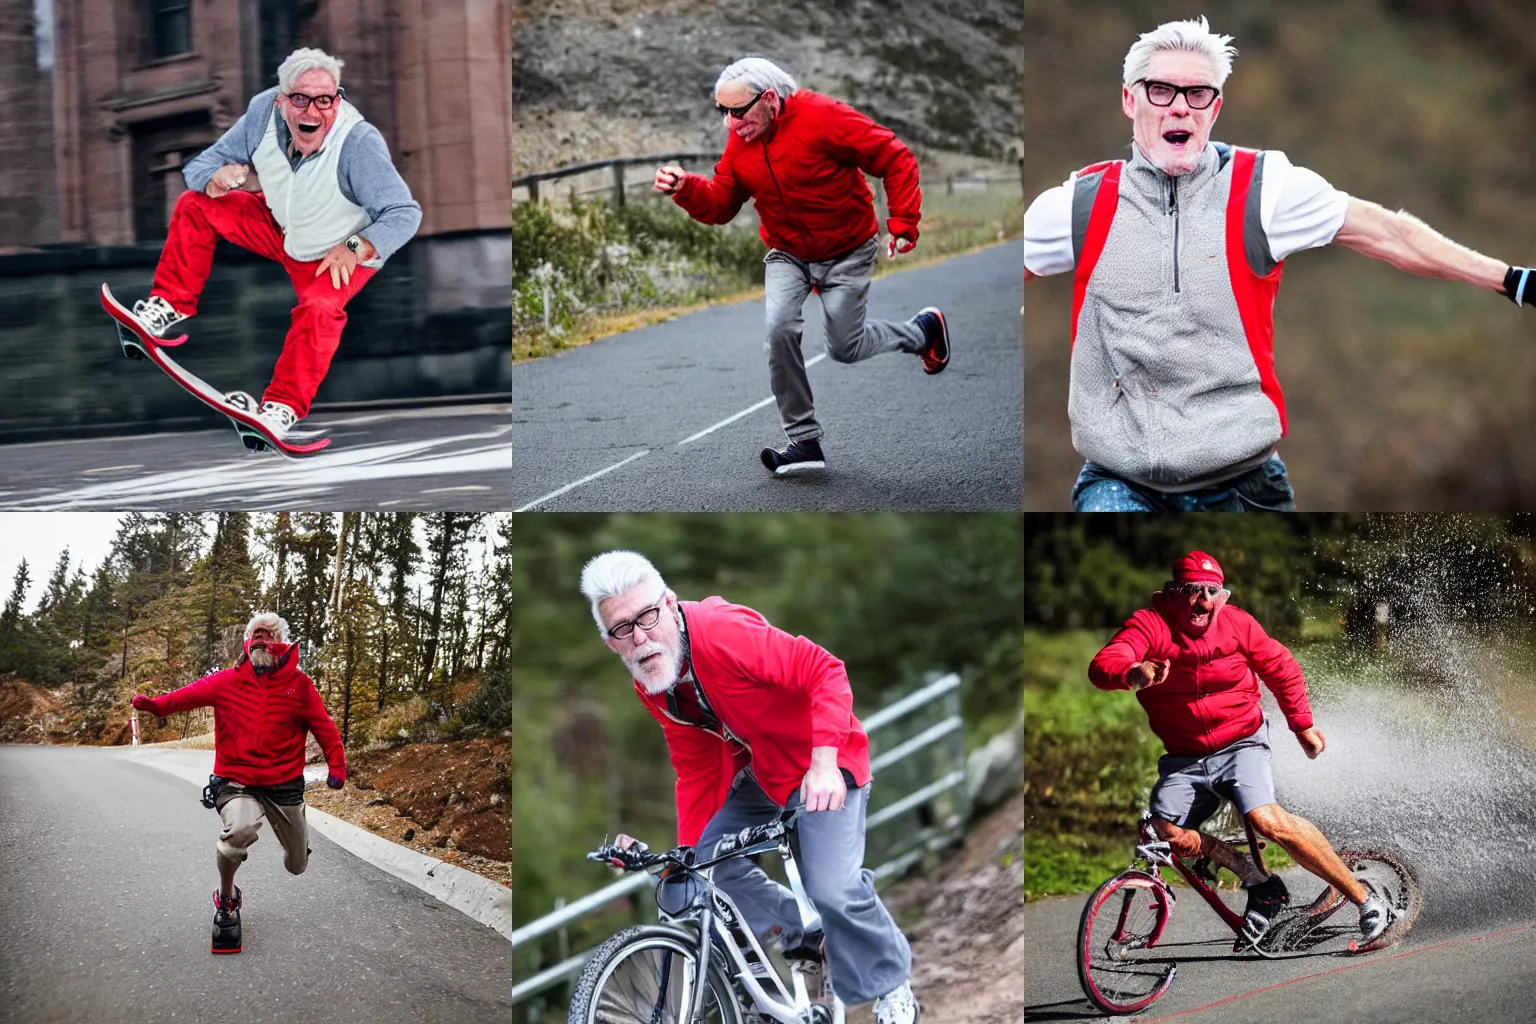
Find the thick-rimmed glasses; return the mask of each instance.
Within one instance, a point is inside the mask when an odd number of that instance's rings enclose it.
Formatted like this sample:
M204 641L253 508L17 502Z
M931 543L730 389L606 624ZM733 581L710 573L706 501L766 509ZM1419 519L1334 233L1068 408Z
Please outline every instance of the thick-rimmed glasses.
M768 90L764 90L755 95L748 103L735 107L730 107L717 103L716 108L720 114L729 116L739 120L744 118L749 111L758 103Z
M648 631L657 626L660 616L662 602L666 592L665 588L658 596L655 603L642 611L639 615L632 619L618 623L607 630L606 635L615 640L620 640L630 637L636 627Z
M1171 106L1179 95L1183 94L1190 109L1202 110L1210 107L1220 94L1220 89L1214 86L1205 85L1180 86L1169 83L1148 79L1140 79L1137 84L1143 84L1148 99L1154 106L1165 107Z
M1187 597L1193 597L1203 594L1207 597L1214 599L1224 588L1218 584L1185 583L1174 586L1176 590Z
M344 97L344 89L339 87L335 95L310 96L306 94L296 92L284 94L296 108L301 110L306 109L313 103L320 110L330 109L335 103Z

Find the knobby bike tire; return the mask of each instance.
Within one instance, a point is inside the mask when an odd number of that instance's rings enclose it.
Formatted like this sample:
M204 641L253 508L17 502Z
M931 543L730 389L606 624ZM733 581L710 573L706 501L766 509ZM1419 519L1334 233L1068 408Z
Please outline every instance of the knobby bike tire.
M1128 871L1105 882L1095 890L1086 903L1079 923L1076 960L1080 983L1086 997L1099 1010L1113 1014L1132 1013L1144 1008L1162 996L1172 984L1177 970L1177 964L1165 964L1159 977L1136 972L1146 979L1146 991L1130 994L1109 992L1095 975L1094 959L1096 950L1095 925L1114 924L1115 934L1119 934L1130 902L1142 897L1148 901L1152 919L1144 927L1135 929L1137 940L1145 943L1137 948L1150 949L1161 937L1171 911L1170 905L1160 883L1144 872ZM1103 959L1100 971L1106 973L1112 959ZM1117 962L1135 963L1128 959Z
M683 931L663 926L634 926L618 932L597 948L585 965L573 991L568 1018L569 1024L596 1024L598 1003L605 981L610 980L615 968L630 956L648 949L665 949L696 963L697 955L693 938ZM718 959L712 956L708 976L708 984L720 1009L719 1024L743 1024L743 1017L737 994Z

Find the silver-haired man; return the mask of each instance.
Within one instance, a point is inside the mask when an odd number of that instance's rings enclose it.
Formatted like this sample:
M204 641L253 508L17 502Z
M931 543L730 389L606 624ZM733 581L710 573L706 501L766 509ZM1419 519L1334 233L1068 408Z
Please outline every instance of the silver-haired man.
M580 586L607 647L625 662L638 699L662 727L675 774L679 842L708 854L722 838L776 818L785 808L801 808L794 844L805 888L820 917L821 929L807 932L793 895L750 860L731 860L715 868L714 881L735 899L755 935L781 943L787 964L817 993L829 964L833 991L848 1004L874 1000L875 1024L916 1024L919 1011L909 983L912 950L881 901L862 862L871 775L868 736L852 710L851 687L843 662L808 639L775 629L760 613L713 596L699 602L681 602L648 559L632 551L611 551L591 559L583 569ZM617 845L626 849L634 840L621 834Z
M288 273L298 299L281 354L260 402L241 390L225 396L233 404L253 413L280 438L308 413L314 396L325 376L347 320L345 305L387 260L416 233L422 212L393 164L384 138L346 98L340 83L343 62L318 49L296 49L278 68L279 85L255 95L243 115L218 141L188 162L182 172L188 188L175 205L149 297L134 304L133 315L150 335L162 337L179 322L193 316L212 266L215 242L221 238L280 263Z
M233 881L265 819L284 851L284 866L292 875L305 872L309 852L304 800L306 732L313 733L328 763L328 786L341 789L347 774L342 739L310 677L300 670L298 645L290 642L288 622L271 611L252 616L245 630L244 653L235 666L212 674L157 698L135 694L132 707L161 717L202 706L214 708L215 761L204 803L219 810L222 826L216 849L220 888L213 893L215 908L211 946L213 954L237 954L243 949L240 910L244 897Z
M927 307L905 322L866 319L867 296L878 248L879 224L865 173L883 179L887 200L888 258L916 246L921 209L918 165L910 150L888 129L841 102L803 88L783 69L763 57L745 57L722 70L715 87L715 101L730 136L711 179L669 164L656 170L655 185L699 222L728 224L749 199L754 201L763 242L769 247L765 275L770 383L789 445L781 451L766 447L759 457L775 476L823 468L822 427L816 418L802 350L802 307L812 290L819 293L823 307L827 353L835 362L852 363L894 350L919 355L926 373L939 374L948 364L950 352L946 319L937 308Z
M1203 18L1162 24L1133 43L1125 58L1121 104L1134 129L1132 158L1088 165L1037 198L1026 213L1025 277L1074 272L1073 345L1068 406L1074 447L1087 461L1072 491L1077 511L1292 510L1295 499L1276 446L1287 430L1285 407L1273 360L1273 308L1285 259L1300 251L1336 242L1415 275L1465 282L1507 296L1519 306L1536 295L1530 273L1460 246L1404 211L1394 212L1337 190L1315 172L1293 165L1283 152L1241 149L1209 140L1235 53L1230 36L1213 34Z

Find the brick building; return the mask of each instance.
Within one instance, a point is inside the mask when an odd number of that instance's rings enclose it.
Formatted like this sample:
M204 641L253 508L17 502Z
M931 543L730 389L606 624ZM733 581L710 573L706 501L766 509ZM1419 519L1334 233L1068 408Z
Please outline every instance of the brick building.
M342 77L350 100L380 129L424 213L420 237L508 229L510 213L510 0L0 0L0 26L30 26L30 31L0 30L0 180L7 202L0 209L0 246L76 243L107 245L147 242L163 237L170 207L184 187L179 169L239 117L252 95L276 83L276 66L296 46L319 46L347 62ZM52 67L45 66L50 27Z

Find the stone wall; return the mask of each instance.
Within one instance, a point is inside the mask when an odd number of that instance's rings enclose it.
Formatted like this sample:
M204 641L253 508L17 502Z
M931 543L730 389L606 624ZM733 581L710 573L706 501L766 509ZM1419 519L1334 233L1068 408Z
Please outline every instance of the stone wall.
M151 366L121 358L113 321L99 308L98 289L104 280L125 303L147 295L160 247L139 246L61 246L0 257L0 437L15 440L207 422L201 407ZM466 232L415 240L399 251L349 305L349 323L315 404L389 402L482 395L511 396L510 236L501 232ZM293 292L279 265L221 242L198 316L186 323L189 340L176 354L177 361L221 390L243 389L259 395L279 354L293 303Z

